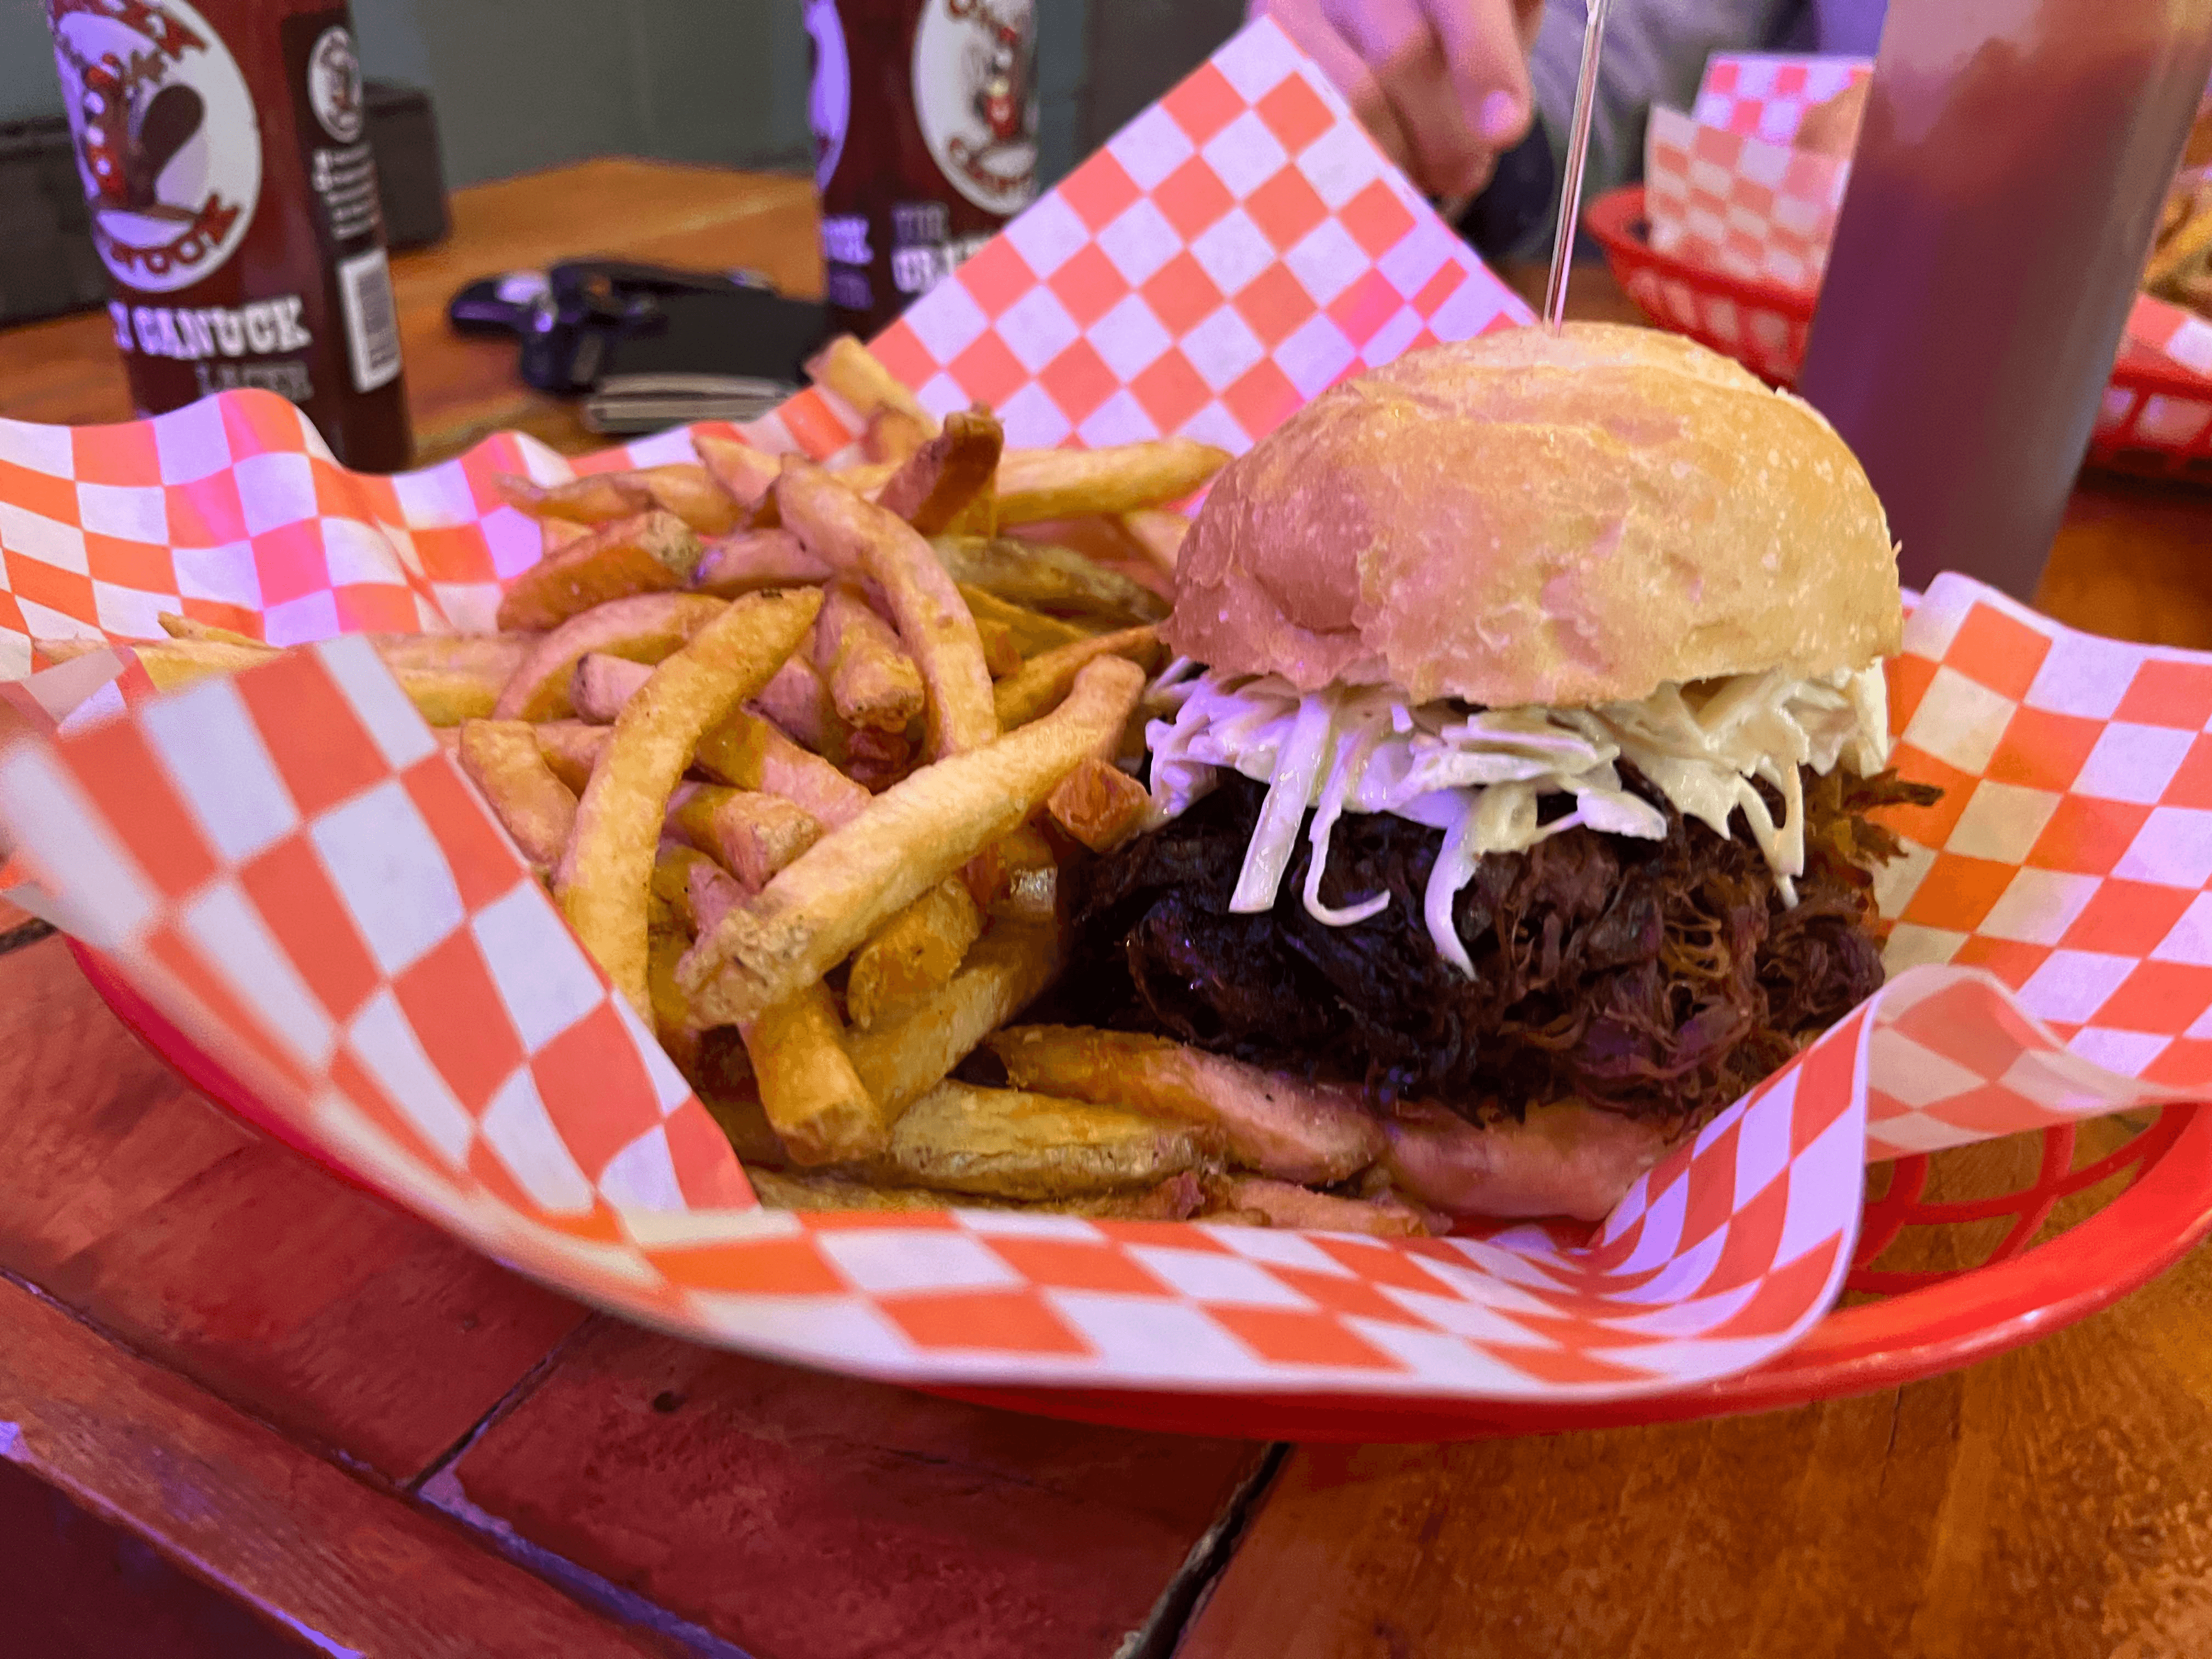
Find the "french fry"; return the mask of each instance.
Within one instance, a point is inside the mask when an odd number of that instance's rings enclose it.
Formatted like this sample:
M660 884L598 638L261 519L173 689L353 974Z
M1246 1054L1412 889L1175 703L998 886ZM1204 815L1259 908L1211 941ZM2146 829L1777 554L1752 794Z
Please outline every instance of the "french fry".
M709 860L702 858L689 868L684 886L693 933L717 924L723 915L744 902L746 893L738 878Z
M804 365L809 379L833 392L866 420L883 410L895 410L911 417L926 433L934 435L939 426L920 403L856 337L844 334L831 340Z
M654 505L674 514L702 537L721 537L736 530L745 508L706 466L695 463L673 463L644 469L637 476L641 478Z
M239 645L225 641L198 640L165 640L154 641L132 641L123 647L135 653L157 690L167 692L216 676L237 672L274 659L278 648L258 643ZM110 648L104 639L88 635L63 639L34 638L34 649L49 662L58 665Z
M1299 1081L1158 1037L1085 1028L1033 1026L998 1030L987 1040L1016 1086L1190 1120L1218 1127L1235 1162L1263 1174L1300 1183L1334 1184L1356 1173L1385 1154L1383 1130L1353 1091Z
M544 485L520 475L498 474L493 485L507 503L535 520L559 519L589 526L606 523L638 514L653 507L652 495L633 472L590 474L562 484Z
M816 556L841 570L870 577L882 591L927 688L927 752L934 759L977 748L998 735L988 671L974 619L927 542L898 517L839 488L817 469L787 469L775 491L786 522Z
M856 1073L888 1119L895 1121L899 1112L942 1081L995 1030L1020 1012L1048 986L1061 965L1063 947L1056 927L1025 927L1000 922L974 945L960 969L945 987L883 1020L872 1030L849 1032L847 1048Z
M580 794L589 781L590 774L611 733L608 727L574 720L557 720L532 724L532 729L544 759L555 775L574 793Z
M687 933L696 933L698 919L694 878L704 872L721 876L725 881L732 880L708 856L678 842L664 838L658 845L648 883L649 926L657 928L679 928Z
M877 494L878 504L904 520L925 537L948 532L992 489L1003 448L1004 430L996 417L982 410L957 412L947 418L940 433L920 445Z
M393 676L426 722L434 726L456 726L467 720L491 717L507 674L495 665L458 665L448 667L392 666Z
M1146 827L1153 806L1149 792L1127 773L1094 755L1087 757L1047 798L1046 809L1055 823L1091 852L1103 854L1115 849Z
M157 623L170 639L195 640L252 648L262 647L264 643L237 631L185 617L176 612L157 612Z
M968 866L969 873L981 869L987 879L974 896L993 918L1042 926L1054 922L1058 915L1058 861L1050 844L1033 825L1023 824Z
M601 525L591 535L566 545L514 578L501 598L496 618L501 629L550 629L599 605L639 593L681 588L689 582L702 555L702 545L695 532L675 514L655 510Z
M754 708L799 744L834 762L845 757L848 734L826 686L805 654L807 648L804 641L799 652L788 659L754 701Z
M701 534L723 535L736 526L738 505L702 465L678 463L634 471L587 475L566 483L543 485L515 475L499 475L494 483L507 503L539 521L560 520L592 526L606 525L657 507L673 514Z
M1200 1166L1211 1152L1204 1133L1193 1124L1168 1122L1122 1109L1032 1093L945 1082L910 1104L892 1127L886 1152L869 1167L876 1179L958 1193L1015 1199L1062 1199L1154 1187L1165 1177Z
M933 538L931 544L957 583L982 588L1001 599L1034 609L1133 623L1158 621L1170 608L1158 593L1077 551L1056 545L1009 538L948 536Z
M651 665L595 652L582 658L577 664L570 697L576 714L587 721L611 725L617 717L622 708L644 684L653 672Z
M464 672L473 678L486 676L501 687L521 666L543 636L533 633L471 634L405 634L378 633L367 635L382 661L398 676L411 670Z
M577 795L556 777L544 758L534 728L526 723L477 719L461 724L456 753L459 763L533 867L546 872L557 864L575 824Z
M1172 577L1177 567L1180 548L1191 523L1184 515L1163 508L1135 508L1121 514L1119 526L1164 575Z
M740 1026L764 1114L790 1156L801 1165L837 1163L876 1156L888 1145L889 1123L861 1084L842 1046L835 1002L828 988L817 981Z
M556 896L572 927L641 1017L652 1017L647 991L646 894L665 805L701 738L761 688L802 637L819 608L819 595L809 589L778 595L756 595L733 603L654 671L644 687L625 704L580 803L575 829L556 878Z
M236 672L276 659L281 648L259 642L234 643L228 641L195 637L133 641L128 643L158 691L168 692L212 677ZM456 726L465 720L493 715L503 675L493 667L464 665L445 668L393 665L393 676L426 722L434 726ZM58 665L108 647L101 639L35 640L34 648L49 661Z
M725 602L700 594L659 593L616 600L576 617L541 637L501 689L493 712L496 718L546 722L573 712L572 685L575 665L589 653L598 653L649 664L663 660L724 611Z
M948 1193L926 1188L873 1186L845 1174L755 1170L747 1158L747 1173L763 1205L774 1209L819 1212L857 1211L907 1212L963 1208L1073 1214L1098 1218L1180 1220L1199 1213L1204 1194L1195 1174L1185 1171L1146 1190L1038 1201L1021 1201Z
M827 565L810 554L788 530L773 528L746 531L708 543L693 574L694 590L728 599L764 589L822 583L832 574Z
M824 759L797 745L763 718L741 712L707 734L698 745L695 760L700 768L727 786L778 795L802 807L826 828L836 828L858 817L872 800L869 792Z
M849 491L872 501L884 486L898 470L901 464L885 461L859 464L829 471L827 475Z
M1057 704L1086 663L1107 657L1127 658L1149 674L1159 666L1165 652L1155 629L1148 625L1087 638L1031 658L1014 674L996 683L994 692L994 708L1002 729L1011 731L1030 721Z
M1088 637L1085 630L1060 618L1002 599L989 590L963 582L957 589L981 628L1000 628L1024 659Z
M635 592L659 592L687 585L699 562L699 536L677 515L656 509L629 518L619 518L556 551L518 575L500 597L500 629L552 629L611 599L625 599Z
M901 647L895 633L869 605L856 585L842 579L829 585L815 635L814 665L826 681L836 713L853 726L902 733L923 711L924 689L920 669Z
M674 969L686 945L687 934L672 928L654 928L648 934L647 981L653 1026L659 1042L681 1071L689 1072L696 1063L700 1033L690 1022L688 1006L675 980Z
M997 520L1000 526L1092 514L1113 515L1177 501L1202 487L1231 459L1227 452L1188 438L1173 437L1090 450L1060 448L1009 451L1000 463L997 480Z
M541 543L541 559L549 558L566 546L591 534L592 526L575 520L555 518L539 520Z
M741 441L702 433L693 434L693 447L709 475L734 501L749 512L760 507L781 469L778 458Z
M984 652L987 667L994 683L1017 672L1024 659L1012 631L1003 623L978 617L976 625Z
M880 408L869 419L862 440L862 447L872 460L904 463L927 442L932 435L927 422L900 409Z
M716 1040L725 1034L718 1031L703 1034L697 1062L699 1074L686 1073L704 1107L727 1138L757 1192L762 1180L790 1178L768 1172L781 1170L791 1160L767 1117L741 1044L730 1056L744 1073L741 1078L726 1079L711 1073L721 1057Z
M848 733L844 767L852 779L871 794L878 793L902 779L911 771L914 746L906 734L854 727Z
M690 845L714 857L742 886L741 897L750 896L811 845L823 833L820 823L799 806L777 795L720 786L684 784L672 793L665 820L669 830Z
M1104 658L1083 668L1067 699L1053 714L986 747L927 766L872 800L865 811L819 842L697 945L683 967L684 988L718 1019L742 1020L787 997L838 963L893 915L1021 823L1062 777L1121 730L1142 687L1143 672L1121 658Z
M873 1027L885 1012L948 983L981 933L981 920L974 899L962 881L948 878L921 896L884 926L854 953L847 980L846 1008L852 1024L864 1030Z
M1449 1218L1419 1208L1395 1194L1372 1199L1339 1196L1264 1176L1215 1176L1206 1182L1210 1200L1223 1210L1255 1218L1265 1225L1387 1237L1426 1237L1449 1231Z

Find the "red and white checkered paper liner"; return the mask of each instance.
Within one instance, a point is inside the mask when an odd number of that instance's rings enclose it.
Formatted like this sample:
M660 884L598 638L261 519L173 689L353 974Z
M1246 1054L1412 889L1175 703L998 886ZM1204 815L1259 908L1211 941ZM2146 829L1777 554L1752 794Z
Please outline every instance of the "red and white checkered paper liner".
M1651 245L1656 251L1810 296L1817 291L1850 172L1847 160L1800 152L1791 146L1808 109L1868 77L1873 66L1867 59L1759 54L1715 54L1709 61L1691 113L1655 107L1646 131L1645 185Z
M1699 124L1784 145L1793 143L1808 111L1870 76L1872 60L1856 57L1761 53L1716 53L1709 58L1691 113Z
M2185 1091L2202 1081L2203 1011L2149 966L2197 948L2183 920L2137 943L2152 988L2139 1011L2120 982L2058 1042L1984 971L1930 966L1902 978L1648 1176L1595 1235L1533 1226L1424 1242L995 1212L802 1217L758 1209L725 1141L596 968L363 641L333 638L262 666L158 699L126 648L0 689L33 734L0 754L0 819L42 890L31 895L252 1089L266 1113L353 1171L504 1260L575 1295L701 1340L892 1379L1577 1400L1661 1392L1747 1369L1795 1341L1833 1300L1856 1236L1863 1156L1964 1140ZM1333 375L1417 342L1525 315L1387 170L1334 98L1270 26L1255 26L919 307L883 346L937 407L995 396L1020 439L1201 430L1240 448L1288 408L1264 362L1302 399ZM483 627L502 577L536 556L535 536L489 489L499 469L562 478L569 465L524 439L498 438L447 466L387 480L344 473L286 404L240 393L136 426L72 432L0 422L0 540L10 604L37 629L145 635L165 607L290 641L384 626ZM1940 769L1969 749L2026 648L1987 662L1974 643L1999 625L2128 680L2104 715L2116 732L2212 717L2181 696L2171 664L2212 679L2212 662L2081 641L1978 589L1939 582L1897 672L1910 757ZM1960 813L1936 812L1899 896L1918 955L1979 962L1939 898L2013 782L1946 773ZM1318 196L1381 221L1387 198L1409 217L1378 254L1346 228L1359 270L1315 276L1323 228L1309 226L1255 273L1192 251L1214 226L1287 238L1302 218L1249 205L1288 167ZM2193 917L2212 860L2203 814L2148 814L2090 879L2155 889L2164 909ZM822 455L851 441L852 412L809 393L750 435ZM689 441L674 434L583 463L597 469L681 456ZM1193 235L1195 156L1226 197ZM1249 165L1252 112L1288 160L1272 173ZM1177 308L1196 269L1224 296L1204 315ZM1178 253L1133 255L1158 220L1185 237ZM1085 377L1094 357L1118 378L1103 398ZM1101 309L1103 268L1124 285Z

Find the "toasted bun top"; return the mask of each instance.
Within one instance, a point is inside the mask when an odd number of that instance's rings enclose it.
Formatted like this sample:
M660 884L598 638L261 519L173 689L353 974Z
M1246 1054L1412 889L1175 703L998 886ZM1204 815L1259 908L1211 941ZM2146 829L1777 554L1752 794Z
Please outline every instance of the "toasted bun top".
M1524 327L1419 352L1329 390L1219 475L1180 554L1176 607L1162 631L1176 652L1227 672L1279 673L1304 690L1336 681L1396 684L1419 702L1450 695L1487 706L1578 706L1644 697L1662 684L1785 666L1806 675L1860 668L1898 649L1902 625L1895 556L1879 501L1849 449L1813 409L1686 338L1620 325L1569 324L1560 336Z

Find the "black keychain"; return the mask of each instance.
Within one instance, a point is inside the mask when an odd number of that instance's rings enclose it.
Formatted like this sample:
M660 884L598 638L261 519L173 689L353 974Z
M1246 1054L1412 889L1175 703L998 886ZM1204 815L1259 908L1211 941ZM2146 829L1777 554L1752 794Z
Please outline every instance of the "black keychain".
M520 341L520 372L525 382L555 397L586 397L585 422L592 431L636 434L699 419L749 420L772 409L805 384L802 365L828 332L827 313L820 304L782 296L752 273L701 273L603 258L563 262L542 273L526 271L477 281L456 294L447 313L453 327L466 334L512 336Z

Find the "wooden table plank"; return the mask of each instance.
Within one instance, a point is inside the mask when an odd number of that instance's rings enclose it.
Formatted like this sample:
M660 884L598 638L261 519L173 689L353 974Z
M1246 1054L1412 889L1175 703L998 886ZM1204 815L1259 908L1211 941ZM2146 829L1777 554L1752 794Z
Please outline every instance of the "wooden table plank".
M451 1447L582 1320L578 1306L526 1283L433 1228L343 1186L292 1152L202 1101L118 1024L52 938L0 957L0 1265L29 1279L150 1355L283 1429L344 1454L396 1483L412 1480Z
M1628 1659L1850 1659L1906 1653L1924 1659L2075 1659L2118 1653L2136 1659L2212 1653L2212 1255L2201 1251L2171 1274L2096 1319L1980 1366L1882 1394L1747 1419L1437 1448L1302 1449L1290 1457L1178 1659L1348 1659L1449 1652L1508 1658L1593 1652Z
M451 197L452 233L444 243L395 257L392 270L418 463L442 459L500 429L525 429L568 452L605 446L581 428L575 406L532 391L518 379L514 344L457 337L445 322L445 308L458 289L479 277L594 253L708 270L749 265L794 295L819 293L821 272L811 181L803 179L606 157L543 174L471 186ZM127 385L105 313L93 313L0 331L0 416L63 424L130 420Z
M186 1569L325 1654L406 1656L406 1659L542 1659L542 1656L642 1656L666 1650L588 1613L442 1520L406 1502L374 1491L216 1402L177 1375L124 1352L55 1307L13 1284L0 1282L0 1458L64 1493L88 1513L127 1515Z
M977 1659L1106 1659L1148 1610L1258 1457L1256 1446L1089 1429L968 1407L903 1390L713 1352L607 1321L593 1327L526 1401L492 1426L424 1495L487 1512L526 1538L725 1638L758 1659L836 1659L926 1651Z

